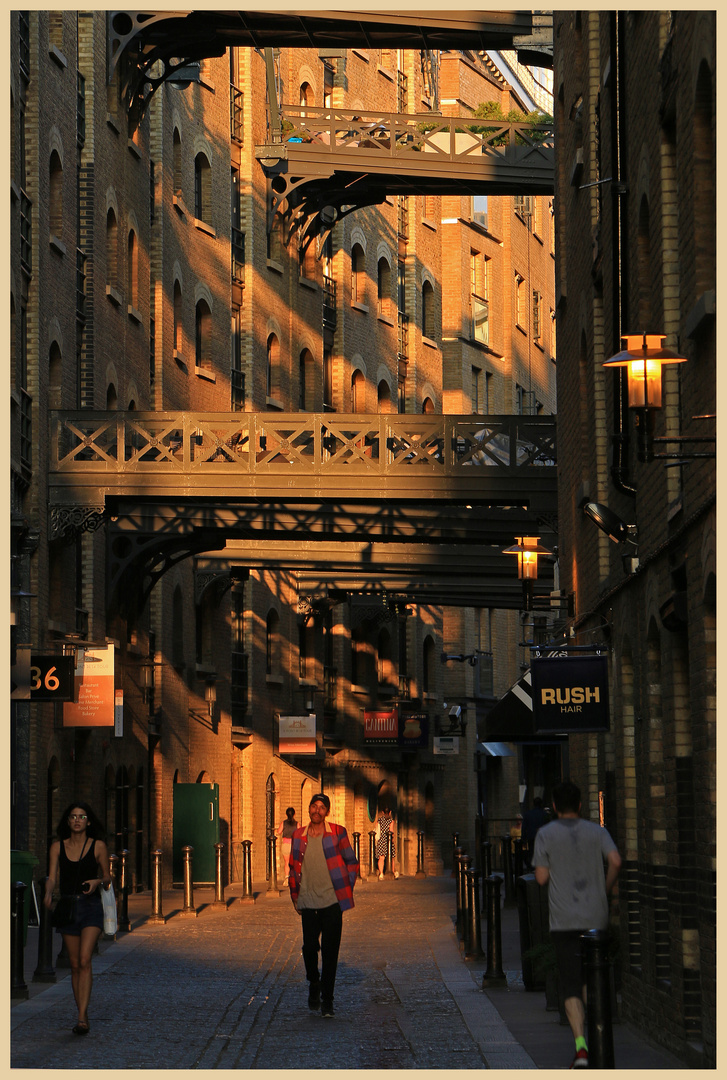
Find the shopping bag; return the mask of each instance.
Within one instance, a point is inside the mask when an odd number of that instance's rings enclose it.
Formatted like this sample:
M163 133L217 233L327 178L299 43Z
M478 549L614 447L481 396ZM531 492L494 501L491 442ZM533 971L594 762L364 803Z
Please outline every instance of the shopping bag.
M104 933L109 936L115 935L117 931L117 915L116 902L113 885L111 883L108 888L101 887L101 897L103 909Z

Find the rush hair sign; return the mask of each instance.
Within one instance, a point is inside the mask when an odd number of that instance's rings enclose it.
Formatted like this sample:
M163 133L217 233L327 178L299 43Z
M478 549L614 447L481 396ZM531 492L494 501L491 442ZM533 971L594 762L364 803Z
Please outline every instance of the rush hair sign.
M608 657L604 655L533 657L531 661L532 701L535 730L539 733L574 733L607 731L609 727L608 672Z

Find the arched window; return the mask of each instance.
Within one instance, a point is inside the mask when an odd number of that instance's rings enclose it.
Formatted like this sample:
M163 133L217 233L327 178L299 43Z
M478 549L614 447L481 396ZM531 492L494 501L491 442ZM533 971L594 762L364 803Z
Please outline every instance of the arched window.
M280 655L280 622L278 613L271 609L267 616L266 629L266 670L267 674L276 674L280 673L281 666Z
M377 275L378 287L378 314L385 317L390 315L391 311L391 268L387 259L383 257L378 261L378 271Z
M59 153L54 150L51 155L49 169L49 216L50 234L61 240L63 231L63 171Z
M115 411L118 406L118 398L116 389L113 383L111 382L107 388L106 403L106 411Z
M178 129L175 127L173 137L173 195L180 198L182 194L182 158L181 137Z
M434 293L433 287L429 281L424 281L422 287L422 335L431 339L436 338L435 316Z
M173 295L173 347L175 352L181 355L182 351L182 293L181 286L178 280L175 279Z
M393 411L392 406L391 389L386 381L382 380L378 385L377 394L377 404L379 413L387 414Z
M273 333L268 337L267 346L266 375L266 396L271 397L277 389L279 375L280 347L278 337Z
M203 368L208 370L212 369L212 319L209 307L205 300L200 299L196 306L195 329L195 364L197 368Z
M422 407L422 414L431 414L435 412L434 404L430 397L426 397L423 402Z
M434 693L436 683L435 676L435 646L433 638L428 635L425 639L423 645L423 682L422 687L424 693Z
M49 354L49 403L51 408L59 409L62 408L62 357L58 344L54 341L51 346Z
M118 283L118 228L116 215L113 208L109 208L107 213L106 234L106 243L107 283L112 287L116 287Z
M351 269L352 277L351 281L352 303L366 304L365 271L365 254L363 249L360 244L355 244L352 249L351 258Z
M195 158L195 219L209 223L212 217L211 200L211 168L207 155L200 151Z
M133 229L129 232L128 239L127 264L127 302L130 307L137 308L139 304L138 291L138 245L135 233Z
M354 372L352 379L352 412L357 413L362 413L366 411L365 404L365 397L366 383L363 373L359 370Z
M313 107L315 102L315 97L313 89L308 82L304 82L300 88L300 96L299 103L302 108Z
M304 349L300 355L299 382L299 407L301 411L314 411L315 407L315 377L314 357L308 349Z

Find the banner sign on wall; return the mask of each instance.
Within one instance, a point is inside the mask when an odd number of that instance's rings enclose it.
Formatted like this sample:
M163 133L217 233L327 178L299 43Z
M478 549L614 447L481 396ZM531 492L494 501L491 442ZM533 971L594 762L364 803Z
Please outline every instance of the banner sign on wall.
M406 712L401 715L399 721L399 744L402 749L419 749L428 747L428 714L419 712Z
M364 739L366 743L397 744L399 739L399 726L398 709L396 707L386 710L364 711Z
M110 644L104 647L78 648L74 675L75 689L75 701L63 703L63 727L115 727L114 646Z
M571 733L607 731L609 727L608 674L608 659L606 654L598 655L547 657L532 657L531 664L533 717L536 732Z
M294 716L279 716L279 753L315 755L317 746L316 741L316 713L311 713L306 715Z

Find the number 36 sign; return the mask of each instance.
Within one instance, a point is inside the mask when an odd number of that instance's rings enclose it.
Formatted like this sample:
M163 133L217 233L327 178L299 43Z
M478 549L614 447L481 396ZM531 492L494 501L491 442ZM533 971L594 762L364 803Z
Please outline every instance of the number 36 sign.
M74 687L74 656L44 655L32 655L30 670L30 699L38 701L43 700L68 701L73 700Z

